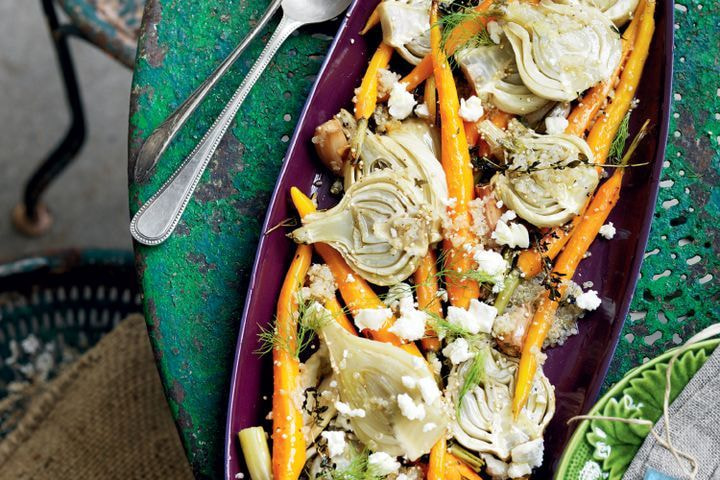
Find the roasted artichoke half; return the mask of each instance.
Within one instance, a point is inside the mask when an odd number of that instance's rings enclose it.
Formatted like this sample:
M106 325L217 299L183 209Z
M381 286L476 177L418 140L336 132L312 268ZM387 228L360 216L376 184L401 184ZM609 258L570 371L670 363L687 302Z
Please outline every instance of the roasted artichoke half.
M506 170L496 173L491 181L496 193L506 206L516 212L519 217L540 228L562 225L579 213L599 181L599 175L593 164L593 153L584 140L574 135L564 134L542 135L524 127L518 121L512 121L506 132L488 121L480 123L479 129L484 138L501 158L505 158Z
M517 1L509 2L505 9L503 29L513 49L519 75L527 88L540 97L558 101L570 101L576 99L585 90L601 80L609 78L620 62L621 52L620 35L612 21L598 8L576 4L565 5L544 1L538 5Z
M416 184L402 175L386 170L382 170L364 177L350 187L337 205L331 209L308 215L303 218L303 226L292 232L291 236L296 242L309 244L319 242L328 243L339 252L355 272L375 285L389 286L401 282L413 273L422 257L426 254L432 239L436 233L437 219L433 210L425 201Z
M475 358L459 365L451 371L448 381L448 390L454 405L458 405L456 418L449 426L454 439L466 448L480 454L487 464L487 472L495 478L515 478L529 475L532 469L541 463L543 451L543 432L553 415L555 408L555 399L553 387L540 369L536 375L528 403L520 413L517 419L513 419L511 406L518 360L505 355L490 347L484 347ZM460 399L459 393L471 369L477 369L477 361L481 362L479 382Z
M387 44L393 46L404 59L412 64L418 64L424 57L430 53L430 19L429 15L431 0L383 0L378 8L383 34L383 41Z

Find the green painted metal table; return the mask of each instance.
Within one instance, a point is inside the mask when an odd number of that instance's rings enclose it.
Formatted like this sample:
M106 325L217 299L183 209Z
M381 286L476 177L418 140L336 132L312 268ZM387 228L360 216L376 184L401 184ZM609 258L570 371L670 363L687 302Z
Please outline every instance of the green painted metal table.
M338 24L300 31L284 46L250 96L211 163L175 234L164 244L154 247L136 246L136 259L145 299L144 305L149 331L167 396L190 461L198 478L220 478L222 469L222 441L229 379L246 284L266 206L297 117ZM638 289L607 382L616 381L627 369L673 346L718 317L720 310L720 247L718 221L720 214L720 65L720 4L684 0L676 5L674 103L668 149L654 223ZM149 0L145 12L132 89L129 150L130 163L143 139L173 111L247 33L267 5L267 0L216 0L212 2L188 2L177 0ZM153 180L145 185L130 185L130 209L133 214L188 154L234 91L264 43L256 42L188 123L162 160Z

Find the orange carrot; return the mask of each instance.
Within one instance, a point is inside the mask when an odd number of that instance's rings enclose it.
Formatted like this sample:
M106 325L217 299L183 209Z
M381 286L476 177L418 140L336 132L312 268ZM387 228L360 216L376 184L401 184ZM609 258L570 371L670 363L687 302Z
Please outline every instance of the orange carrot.
M356 96L355 113L355 117L357 120L370 118L374 112L376 107L378 91L378 73L380 69L387 68L393 53L393 47L382 42L371 59L367 70L363 78L358 92Z
M448 452L445 455L445 479L460 480L464 479L471 480L482 480L482 478L470 467L462 460Z
M350 333L357 336L357 333L354 326L347 317L337 299L333 297L332 299L327 300L325 304L325 308L332 314L334 320L341 326Z
M438 297L437 266L437 258L434 250L431 248L422 260L414 274L414 280L416 287L417 300L420 309L423 309L434 316L441 317L443 313L441 303ZM434 331L429 327L426 331L426 337L421 340L422 347L426 351L439 351L441 344Z
M438 1L434 0L431 9L431 47L434 75L437 85L441 122L441 162L446 175L449 197L454 199L455 204L448 210L453 226L453 232L445 232L453 238L444 241L444 247L447 252L447 268L460 272L469 271L473 265L472 258L463 247L476 241L470 230L471 220L469 204L474 198L474 182L468 146L462 121L459 116L459 102L454 78L446 57L440 46L441 40L440 26L437 22L438 14ZM452 275L447 278L447 288L451 304L463 308L467 308L471 299L479 297L479 287L477 283L464 278L460 275Z
M338 252L330 246L324 243L314 243L314 248L323 259L331 271L340 291L342 297L353 315L362 309L373 309L386 307L381 300L366 281L355 274ZM390 317L382 329L376 331L370 330L363 332L368 334L375 340L399 346L414 355L422 356L415 343L404 343L399 337L388 331L395 318ZM295 187L291 187L291 198L301 218L316 211L315 203Z
M594 155L594 163L603 164L607 157L613 140L624 117L630 108L633 99L636 93L648 53L655 26L654 18L655 0L646 0L639 22L636 41L629 56L613 98L605 112L597 121L588 135L587 141Z
M431 55L427 55L423 60L410 71L405 77L399 81L403 83L407 83L407 90L412 91L433 74L433 63Z
M626 165L645 133L648 123L647 121L626 152L620 165L613 174L597 191L586 212L579 221L572 236L558 258L550 275L562 281L554 292L546 291L543 295L533 317L523 344L521 357L517 372L516 384L512 407L515 418L526 404L537 368L537 358L554 319L560 300L567 289L567 281L572 279L579 264L619 199Z
M621 59L618 66L612 76L606 81L601 82L586 92L568 117L568 126L565 131L565 133L583 136L588 129L600 110L607 100L617 81L620 76L627 59L633 47L637 32L638 25L640 21L645 4L642 1L637 7L634 14L633 19L628 27L622 35L622 50Z
M444 436L442 436L431 449L427 476L427 480L445 480L446 476L445 473L445 469L447 449L447 442Z
M376 26L380 23L380 19L379 8L380 4L373 10L371 15L368 19L364 27L360 32L360 35L364 35L370 30Z
M311 262L312 248L306 245L299 245L294 258L284 280L278 301L276 326L278 334L286 338L282 346L274 346L273 351L273 380L274 386L272 402L273 420L273 448L272 461L273 479L294 480L299 478L305 463L305 441L302 431L303 423L302 414L294 403L292 395L298 388L299 368L299 360L291 353L296 349L298 304L297 295L302 285Z
M639 83L645 61L647 57L654 30L654 14L655 4L654 0L647 0L641 2L629 27L630 33L626 38L635 40L622 72L615 94L606 111L595 124L589 133L587 141L595 155L594 163L605 164L610 147L622 120L631 106L632 99ZM539 252L534 248L523 251L518 259L518 267L525 276L529 278L538 274L542 269L543 256L553 260L563 248L573 233L579 217L575 217L569 225L554 228L543 237L544 252ZM568 129L573 126L574 121L570 121Z

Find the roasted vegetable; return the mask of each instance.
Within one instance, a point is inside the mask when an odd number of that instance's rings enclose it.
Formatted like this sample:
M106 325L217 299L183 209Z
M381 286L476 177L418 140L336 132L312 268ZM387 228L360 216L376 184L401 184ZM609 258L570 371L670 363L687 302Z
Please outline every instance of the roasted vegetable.
M504 18L506 22L503 29L514 51L518 71L525 85L534 93L543 98L560 101L571 101L590 86L609 77L620 63L621 51L620 36L612 22L597 8L578 5L564 5L545 2L535 5L526 2L512 1L507 5Z
M497 196L520 217L537 227L549 227L563 224L578 214L599 182L598 172L592 165L593 154L585 141L576 136L567 134L541 135L523 127L518 121L512 121L507 131L503 131L487 120L479 126L486 141L505 158L507 169L493 177L492 182Z
M318 242L326 243L335 248L358 274L372 283L379 285L392 285L402 281L411 275L427 252L431 241L438 234L435 227L438 223L431 208L425 202L419 189L411 181L394 172L383 170L364 177L349 188L338 205L329 210L308 215L303 218L303 226L292 232L291 237L299 243L310 244Z
M333 321L321 328L320 335L328 347L333 368L337 377L340 400L354 412L350 419L355 436L372 451L381 451L393 456L405 456L412 461L427 453L444 433L448 420L445 407L433 375L426 363L401 349L389 344L369 340L353 336ZM410 388L404 377L409 377L417 384L432 385L430 392L417 387Z
M450 427L454 438L462 445L472 451L479 452L487 465L487 472L494 477L505 478L516 478L530 474L531 469L539 465L542 459L543 445L543 431L554 414L555 400L553 387L540 369L534 378L531 399L518 418L514 420L511 405L515 384L515 375L518 364L517 360L507 356L489 347L483 347L476 357L454 368L448 380L448 387L454 402L459 403L457 417ZM476 381L468 385L469 376L473 370ZM465 394L460 398L464 389Z
M588 6L595 7L601 10L605 16L614 22L616 26L620 27L626 23L631 17L640 0L555 0L559 3L562 3L570 5L574 5L578 3Z

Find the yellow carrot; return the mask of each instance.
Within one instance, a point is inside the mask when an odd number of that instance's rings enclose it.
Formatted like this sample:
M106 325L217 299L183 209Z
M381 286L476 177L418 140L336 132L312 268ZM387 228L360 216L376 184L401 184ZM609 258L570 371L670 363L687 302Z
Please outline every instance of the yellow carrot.
M314 243L314 248L323 259L331 271L340 291L342 297L353 316L361 309L373 309L386 307L381 300L366 281L355 274L338 252L329 245L322 243ZM365 331L375 340L388 343L398 346L415 355L422 356L415 343L404 343L399 337L388 331L395 319L391 317L379 331L371 330ZM301 218L316 211L315 203L294 186L291 190L291 198Z
M272 462L273 478L280 480L297 480L305 464L305 441L302 431L303 423L302 414L293 401L292 394L298 389L299 369L299 361L293 354L297 344L297 322L298 308L297 295L303 283L311 261L312 249L306 245L299 245L294 258L284 280L277 304L276 321L277 334L285 338L281 345L273 347L273 381L274 385L272 402L273 420L273 447Z
M431 125L435 125L437 121L437 100L436 83L434 78L435 77L431 75L425 83L424 96L424 101L428 108L428 116Z
M419 308L424 310L436 317L442 317L443 313L440 299L438 298L437 259L434 249L430 249L427 254L422 260L414 274L414 280L416 287L416 292ZM439 351L441 344L434 331L429 327L426 331L426 337L421 340L422 347L426 351Z
M441 33L438 21L438 0L433 0L430 19L431 29L431 52L440 108L441 126L441 162L446 175L449 196L455 203L447 210L453 225L452 231L446 233L448 239L444 241L444 247L447 253L447 268L457 272L466 272L472 269L473 260L464 247L473 244L476 240L470 230L471 220L469 204L474 198L474 182L468 147L462 120L459 116L459 102L453 74L446 57L441 48ZM480 297L478 284L459 275L450 275L447 279L447 287L450 303L461 308L467 308L471 299Z
M358 120L370 118L374 112L376 107L378 91L378 71L388 67L394 48L382 42L371 59L367 70L362 80L361 85L356 95L355 112L355 118Z

